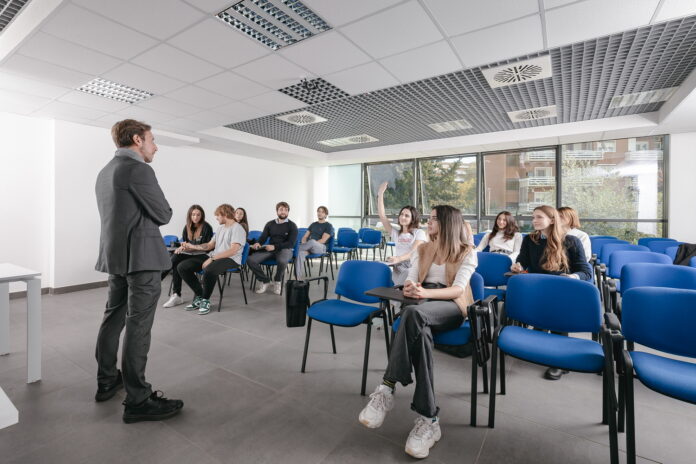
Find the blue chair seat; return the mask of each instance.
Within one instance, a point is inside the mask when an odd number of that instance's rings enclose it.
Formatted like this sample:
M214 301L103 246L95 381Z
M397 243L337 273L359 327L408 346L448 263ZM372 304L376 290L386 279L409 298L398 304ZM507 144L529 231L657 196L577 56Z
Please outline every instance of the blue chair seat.
M380 244L370 243L359 243L357 246L362 249L371 249L378 246Z
M441 332L433 332L434 343L443 345L456 346L468 344L470 338L471 332L470 324L467 318L459 328ZM394 332L398 331L400 324L401 318L399 318L393 323L392 328Z
M591 340L575 338L512 326L507 326L501 331L498 341L498 346L505 352L516 357L543 365L583 372L600 372L604 367L604 354L601 345Z
M385 244L388 246L395 246L395 242L393 241L389 241Z
M311 318L329 324L347 327L354 327L366 321L370 314L380 309L373 306L368 306L349 302L341 300L327 300L312 305L307 311L307 315Z
M492 295L496 296L498 300L503 301L505 300L505 297L506 291L502 289L490 288L484 288L484 298L486 298Z
M630 353L634 365L634 369L640 381L648 387L666 395L696 404L696 364L686 362L655 355L650 353L634 351Z
M346 247L334 246L333 251L339 253L349 253L355 248Z

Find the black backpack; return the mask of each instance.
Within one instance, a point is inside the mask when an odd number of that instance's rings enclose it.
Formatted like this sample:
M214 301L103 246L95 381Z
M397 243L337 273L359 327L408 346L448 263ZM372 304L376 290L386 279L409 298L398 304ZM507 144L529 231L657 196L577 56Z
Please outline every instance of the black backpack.
M286 303L286 323L287 327L301 327L305 326L306 318L306 312L310 304L309 295L309 283L304 281L288 280L286 283L285 293Z

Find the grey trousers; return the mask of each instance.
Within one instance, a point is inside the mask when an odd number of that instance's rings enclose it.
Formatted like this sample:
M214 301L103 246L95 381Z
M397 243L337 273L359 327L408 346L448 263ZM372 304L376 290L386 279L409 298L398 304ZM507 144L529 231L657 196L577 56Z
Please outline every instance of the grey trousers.
M312 239L307 241L307 242L299 245L298 254L295 261L295 275L298 280L303 278L304 275L303 270L303 265L308 254L320 254L326 252L326 245Z
M117 379L117 357L120 335L125 326L121 360L123 380L126 393L126 405L138 405L152 394L151 386L145 379L145 371L151 338L151 333L155 312L161 289L161 271L143 271L124 275L109 275L108 281L109 291L103 320L99 330L96 348L96 357L98 365L97 383L109 384Z
M432 350L434 346L433 337L433 331L443 331L452 330L460 326L464 319L459 307L452 300L432 300L421 304L405 306L402 311L400 326L393 339L387 368L383 378L394 383L399 382L405 386L412 382L411 371L415 371L416 383L411 409L426 417L434 417L438 415L439 409L435 403Z
M268 283L269 279L260 263L271 258L275 259L277 263L275 276L273 280L279 282L282 280L286 268L293 254L293 249L281 249L283 250L265 251L258 251L249 256L247 263L249 267L257 278L257 280L263 283Z

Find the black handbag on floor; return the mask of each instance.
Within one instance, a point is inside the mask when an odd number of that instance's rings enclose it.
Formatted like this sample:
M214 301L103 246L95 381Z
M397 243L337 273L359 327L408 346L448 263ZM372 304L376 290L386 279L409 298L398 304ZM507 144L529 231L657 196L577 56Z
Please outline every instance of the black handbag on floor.
M310 304L309 295L309 283L304 281L288 280L286 283L285 293L286 303L286 323L287 327L301 327L305 326L306 318L306 312Z

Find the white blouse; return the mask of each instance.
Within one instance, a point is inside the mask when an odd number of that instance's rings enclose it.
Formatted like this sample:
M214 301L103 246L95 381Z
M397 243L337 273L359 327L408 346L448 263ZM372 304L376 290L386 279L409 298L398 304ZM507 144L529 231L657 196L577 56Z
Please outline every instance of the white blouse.
M503 231L498 231L496 235L491 239L489 239L491 234L487 233L476 248L477 251L483 251L488 245L491 252L501 251L508 255L513 262L515 262L521 248L523 238L521 233L515 233L512 239L505 239Z
M455 276L453 285L459 286L464 289L469 285L470 278L475 271L478 264L477 255L472 249L464 258ZM446 264L437 265L433 262L425 278L425 282L447 285L446 276ZM411 259L411 265L406 281L418 282L418 269L419 253L417 252L412 254Z
M586 260L588 261L592 258L592 254L591 241L588 234L576 228L575 228L568 231L567 234L579 238L583 246L585 254Z

